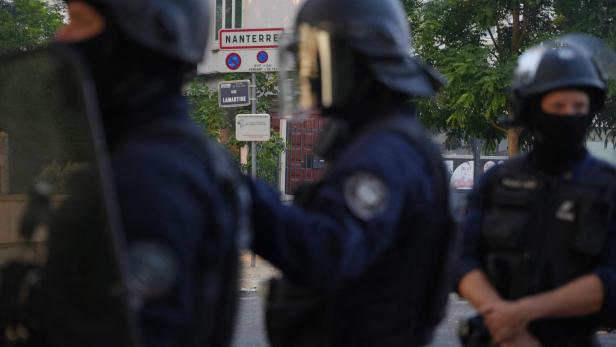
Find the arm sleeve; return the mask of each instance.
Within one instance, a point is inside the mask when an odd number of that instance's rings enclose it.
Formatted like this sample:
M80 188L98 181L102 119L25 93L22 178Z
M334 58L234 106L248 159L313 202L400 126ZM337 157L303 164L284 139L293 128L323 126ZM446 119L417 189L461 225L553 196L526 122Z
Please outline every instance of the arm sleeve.
M608 324L616 324L616 218L613 218L609 226L609 233L603 258L599 266L595 272L602 282L604 290L604 304L600 315L606 319Z
M301 284L308 284L326 289L333 289L340 283L357 278L370 265L394 242L400 219L405 212L405 202L411 183L430 187L430 179L426 174L422 158L416 153L410 155L417 159L413 162L406 157L411 149L408 144L400 148L382 139L379 145L362 146L344 156L345 161L337 163L335 171L326 177L307 208L280 204L278 194L264 184L257 182L252 185L254 196L254 214L255 236L253 242L254 250L280 268L289 279ZM386 205L382 213L368 220L356 217L345 196L345 187L348 179L359 173L368 173L382 181L387 191Z

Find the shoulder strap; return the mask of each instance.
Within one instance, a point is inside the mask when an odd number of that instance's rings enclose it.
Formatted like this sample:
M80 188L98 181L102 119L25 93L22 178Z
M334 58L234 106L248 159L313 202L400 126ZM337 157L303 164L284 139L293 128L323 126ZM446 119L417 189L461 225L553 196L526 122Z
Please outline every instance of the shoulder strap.
M382 131L398 133L415 146L427 163L429 174L435 178L436 201L438 205L431 217L434 230L439 236L434 238L440 247L436 249L440 251L437 260L437 268L440 272L435 271L433 279L427 279L426 283L431 283L430 288L434 288L429 299L425 303L424 311L426 315L423 320L425 331L432 331L444 317L449 294L453 288L453 272L457 249L456 225L450 211L449 200L449 181L440 150L436 146L426 135L424 129L414 117L402 115L398 115L384 121L371 128L368 132Z
M220 287L222 296L218 302L218 310L213 314L210 308L200 307L193 320L195 324L186 338L189 346L202 346L209 342L217 346L225 346L231 344L232 332L234 324L237 301L237 284L239 273L239 249L249 244L251 226L250 228L249 212L251 201L250 194L237 168L230 159L223 147L209 139L197 128L189 124L181 124L167 120L154 123L133 134L121 147L140 141L152 139L180 139L189 145L196 155L201 159L205 168L222 190L224 195L230 204L215 204L215 209L225 209L227 215L230 211L234 213L232 221L236 226L233 250L226 257L222 271L216 271L216 275L222 278ZM227 228L214 217L215 227L219 230ZM201 273L197 283L206 283L205 270ZM217 324L207 324L208 317L216 319ZM199 293L199 301L205 300L203 293ZM204 270L212 267L211 264L203 264ZM213 212L218 216L224 213Z

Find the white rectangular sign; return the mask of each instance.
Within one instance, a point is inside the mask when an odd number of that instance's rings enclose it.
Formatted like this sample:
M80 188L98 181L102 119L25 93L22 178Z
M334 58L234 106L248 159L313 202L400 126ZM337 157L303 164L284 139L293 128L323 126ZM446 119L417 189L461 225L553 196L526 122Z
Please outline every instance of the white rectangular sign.
M236 139L239 141L243 141L250 142L248 141L264 142L270 140L271 126L271 118L269 114L238 114L236 117Z
M223 29L219 30L219 46L220 50L240 50L249 49L253 50L258 49L271 49L278 48L278 43L284 30L283 28L258 28L254 29Z

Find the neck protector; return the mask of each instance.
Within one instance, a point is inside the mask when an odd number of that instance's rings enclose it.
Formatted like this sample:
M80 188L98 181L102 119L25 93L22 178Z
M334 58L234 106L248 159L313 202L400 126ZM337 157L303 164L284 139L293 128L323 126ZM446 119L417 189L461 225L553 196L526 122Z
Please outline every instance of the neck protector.
M78 51L84 60L90 72L97 93L104 129L110 143L121 137L127 132L149 120L153 116L151 110L158 101L170 96L180 96L185 66L179 62L159 54L133 42L110 25L103 33L93 38L75 43L68 44Z

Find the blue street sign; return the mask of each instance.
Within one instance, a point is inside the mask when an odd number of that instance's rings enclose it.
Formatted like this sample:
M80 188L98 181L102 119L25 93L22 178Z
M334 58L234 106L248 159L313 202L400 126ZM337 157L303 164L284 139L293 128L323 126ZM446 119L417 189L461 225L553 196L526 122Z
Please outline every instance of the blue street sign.
M259 53L258 51L257 58L258 62L262 64L267 62L269 59L269 54L265 51L260 51Z
M242 60L240 56L236 53L230 53L226 58L226 66L231 70L236 70L241 66Z

